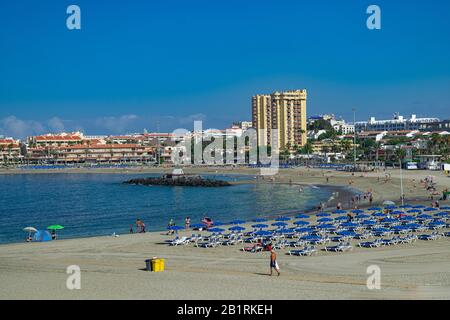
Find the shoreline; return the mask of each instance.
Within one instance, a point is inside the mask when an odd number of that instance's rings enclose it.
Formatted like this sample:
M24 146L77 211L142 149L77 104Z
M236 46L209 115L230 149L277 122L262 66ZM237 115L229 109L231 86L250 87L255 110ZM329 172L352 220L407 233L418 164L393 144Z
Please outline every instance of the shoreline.
M338 199L332 197L334 194L339 193L341 199L348 199L359 192L356 190L351 191L348 187L342 186L336 186L320 185L316 184L315 187L323 188L327 188L330 196L325 202L326 206L324 211L330 211L333 205L337 204ZM302 210L294 210L288 211L278 210L274 213L263 214L258 216L269 220L274 219L278 216L282 215L285 216L292 217L300 212L312 216L315 212L319 212L315 206L306 207ZM103 234L87 235L89 236L84 235L78 236L79 235L74 235L67 237L60 238L57 240L70 240L90 238L101 237L109 237L110 235ZM243 180L238 182L233 182L233 185L246 184L272 184L272 183L264 181ZM0 243L0 247L7 245L25 243L22 241L15 241L13 242L4 242ZM148 233L156 233L167 232L167 229L159 229L155 230L149 230ZM295 185L303 187L311 187L313 185L296 183ZM275 185L290 185L292 184L282 182L274 183ZM121 236L130 234L126 232L116 232L116 234ZM214 220L223 221L223 218L214 216ZM171 188L171 185L166 187ZM147 187L146 185L141 187ZM225 226L231 226L226 224Z

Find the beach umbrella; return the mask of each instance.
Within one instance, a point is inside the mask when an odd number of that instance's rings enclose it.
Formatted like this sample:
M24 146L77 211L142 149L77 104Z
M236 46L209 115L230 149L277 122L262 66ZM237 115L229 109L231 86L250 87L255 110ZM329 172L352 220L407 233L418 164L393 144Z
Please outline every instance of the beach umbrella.
M245 228L240 226L235 226L228 228L228 230L233 231L241 231L245 230Z
M311 223L307 221L299 220L301 221L296 221L292 224L299 225L308 225Z
M443 210L450 210L450 206L444 206L440 208Z
M368 210L373 211L378 211L383 209L379 207L371 207L369 208L368 209Z
M399 208L397 206L393 205L387 205L389 206L385 206L385 209L391 210Z
M243 220L235 219L237 220L233 220L229 223L231 224L236 225L247 223Z
M258 236L270 236L272 233L268 231L262 230L258 230L260 231L256 231L254 234Z
M194 224L189 227L194 228L202 228L206 226L203 224Z
M428 224L430 226L436 226L445 225L446 223L442 221L437 220L439 221L434 221Z
M294 217L297 219L305 219L309 218L309 216L304 214L300 214Z
M409 229L411 229L403 225L398 225L393 227L392 226L391 230L396 231L400 231Z
M294 233L294 230L290 229L281 229L275 232L279 233L286 234Z
M377 221L371 220L367 220L362 222L363 225L367 225L369 226L377 224Z
M263 218L257 218L252 221L256 222L267 222L267 219Z
M23 230L23 231L28 232L28 237L30 238L32 233L34 233L38 231L36 228L32 227L25 227Z
M391 223L398 222L398 221L397 219L389 218L385 218L387 219L383 219L382 222L385 223Z
M323 218L316 220L321 223L330 222L334 220L330 218Z
M415 217L409 216L404 216L400 218L402 221L415 221L416 219Z
M335 227L334 225L330 224L320 224L322 225L318 225L317 228L320 229L334 229Z
M417 209L422 209L427 207L423 205L415 205L417 206L413 206L412 208Z
M423 211L425 212L436 211L439 210L437 208L429 207L427 209L426 207Z
M224 223L220 221L215 221L214 223L213 221L213 226L220 226L224 225Z
M410 229L416 229L422 227L422 225L417 223L411 223L404 226Z
M355 217L358 219L365 219L370 218L370 216L365 214L360 214Z
M346 230L341 231L337 232L338 235L345 236L355 236L356 234L355 232Z
M410 209L412 210L408 210L407 213L421 213L422 211L418 209Z
M418 216L417 219L422 220L427 220L432 219L432 216L427 214L422 214Z
M175 231L177 234L179 230L181 230L185 229L184 227L180 226L170 226L166 228L173 231Z
M261 229L270 227L266 224L255 224L251 226L254 228L258 228Z
M354 228L359 226L358 224L350 222L345 222L347 223L342 223L341 226L344 227Z
M304 236L299 239L309 241L312 240L319 240L323 239L319 236L315 235L306 235L308 236Z
M340 221L348 220L348 217L344 216L340 216L336 218L335 219L335 220Z
M214 233L220 233L225 231L224 229L220 228L211 228L206 231L208 231Z
M357 214L364 213L364 210L356 209L351 211L353 212L351 213L353 213Z
M439 212L441 213L437 213L433 216L440 217L445 217L449 216L449 213L447 212Z
M308 233L313 231L314 230L310 227L304 227L302 228L298 228L294 229L296 232L301 233Z
M166 228L170 230L176 231L180 230L185 229L184 227L180 226L170 226Z
M445 225L446 223L442 221L438 220L436 221L432 221L434 222L429 223L429 225Z
M48 226L47 229L52 230L59 230L64 229L64 227L60 225L50 225L52 226Z
M336 214L344 214L348 212L345 210L334 210L333 213Z
M383 217L387 215L381 212L375 212L377 213L373 213L372 216L377 217Z
M288 225L287 223L283 222L276 222L270 225L278 227L284 227Z
M276 221L280 221L280 222L292 220L288 217L281 216L283 217L279 217L274 220Z
M386 228L377 228L372 231L377 232L381 232L379 233L389 232L390 230Z
M324 213L320 213L315 216L319 217L328 217L331 215L327 213L322 212Z

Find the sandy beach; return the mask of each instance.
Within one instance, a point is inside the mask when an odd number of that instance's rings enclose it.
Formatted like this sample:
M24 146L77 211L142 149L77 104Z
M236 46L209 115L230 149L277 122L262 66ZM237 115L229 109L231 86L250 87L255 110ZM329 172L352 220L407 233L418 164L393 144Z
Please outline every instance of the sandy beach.
M434 241L418 241L412 244L370 249L355 248L347 253L321 253L312 257L297 257L285 255L288 249L277 251L282 274L280 277L268 277L269 253L246 253L239 251L242 245L204 249L190 246L169 247L164 241L174 237L155 232L151 233L52 241L47 243L27 243L0 245L0 299L285 299L450 299L450 237ZM326 177L329 185L348 185L350 180L354 181L351 187L362 191L373 190L375 203L388 199L398 202L400 195L399 171L389 171L392 179L384 183L385 172L357 174L323 170L283 169L280 173L272 183L327 184ZM418 182L429 175L433 175L439 192L450 187L450 179L441 172L404 171L404 186L407 202L430 205L429 195ZM81 269L81 290L68 290L66 286L66 268L70 265L78 265ZM375 264L381 268L381 290L369 290L366 285L367 267ZM166 271L161 273L144 272L145 260L154 256L166 258ZM192 169L185 172L256 174L257 170L245 169ZM159 168L146 172L162 172ZM101 173L109 173L105 168ZM361 207L368 205L362 202ZM180 235L189 234L183 231Z

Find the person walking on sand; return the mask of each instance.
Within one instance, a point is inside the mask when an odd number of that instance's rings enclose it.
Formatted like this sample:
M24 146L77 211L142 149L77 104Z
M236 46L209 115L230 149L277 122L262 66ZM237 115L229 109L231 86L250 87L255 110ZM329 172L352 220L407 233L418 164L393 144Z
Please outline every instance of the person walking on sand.
M270 262L270 276L272 276L273 269L275 269L278 275L279 277L280 275L280 269L277 262L276 257L277 257L275 252L271 247Z

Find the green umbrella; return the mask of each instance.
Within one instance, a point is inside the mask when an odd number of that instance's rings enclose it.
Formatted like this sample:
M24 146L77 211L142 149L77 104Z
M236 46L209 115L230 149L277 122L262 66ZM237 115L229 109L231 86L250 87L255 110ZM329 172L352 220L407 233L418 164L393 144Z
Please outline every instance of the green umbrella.
M52 225L48 227L47 228L47 229L52 230L59 230L64 229L64 227L60 225Z

